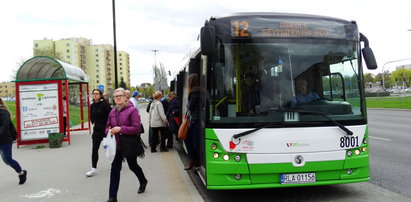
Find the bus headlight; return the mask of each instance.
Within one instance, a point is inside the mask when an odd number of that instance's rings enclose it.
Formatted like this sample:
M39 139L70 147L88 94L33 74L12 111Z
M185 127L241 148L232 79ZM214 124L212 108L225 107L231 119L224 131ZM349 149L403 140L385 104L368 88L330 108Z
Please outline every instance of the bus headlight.
M229 155L227 154L226 153L223 157L224 160L227 161L229 160Z
M362 147L361 150L362 152L366 152L367 150L367 148L366 147Z
M348 175L351 175L353 173L352 170L353 169L348 169L347 172Z
M213 156L216 160L219 156L219 154L218 153L214 153Z
M350 157L353 155L352 151L350 150L348 151L347 152L347 156Z
M367 138L364 138L363 141L364 144L367 144L368 142Z
M356 155L360 155L360 151L361 150L357 149L354 151Z
M234 177L236 180L241 180L242 177L241 174L235 174Z

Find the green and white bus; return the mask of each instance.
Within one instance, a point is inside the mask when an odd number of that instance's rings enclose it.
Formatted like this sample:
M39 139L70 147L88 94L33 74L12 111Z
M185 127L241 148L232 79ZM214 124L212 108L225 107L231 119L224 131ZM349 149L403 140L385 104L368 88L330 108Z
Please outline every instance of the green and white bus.
M206 21L196 42L185 57L182 67L171 82L171 89L177 92L181 101L182 114L185 113L188 94L186 90L188 74L199 73L201 86L201 121L200 166L196 169L207 189L246 189L322 185L361 182L370 180L369 162L367 114L364 95L363 58L368 69L376 69L377 65L373 53L365 36L359 32L356 22L334 18L314 15L277 13L240 13L219 17L213 17ZM306 91L302 94L301 84ZM310 99L299 98L305 95Z

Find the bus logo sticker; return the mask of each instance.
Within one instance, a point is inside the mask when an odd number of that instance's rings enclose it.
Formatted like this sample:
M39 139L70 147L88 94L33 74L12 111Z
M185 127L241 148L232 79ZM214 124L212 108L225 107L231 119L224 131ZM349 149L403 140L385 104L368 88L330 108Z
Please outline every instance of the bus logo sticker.
M293 166L300 167L305 165L305 163L304 159L302 155L298 155L296 156L295 156L293 164Z

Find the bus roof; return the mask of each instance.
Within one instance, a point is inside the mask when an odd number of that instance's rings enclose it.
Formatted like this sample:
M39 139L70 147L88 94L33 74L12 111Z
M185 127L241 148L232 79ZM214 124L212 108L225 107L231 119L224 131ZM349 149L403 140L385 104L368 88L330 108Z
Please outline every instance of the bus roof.
M333 17L317 15L309 14L290 13L272 12L237 12L239 13L234 13L222 15L221 16L211 17L210 20L211 21L218 19L231 18L243 16L245 17L256 16L264 16L277 17L296 18L303 18L320 19L338 21L345 22L349 22L349 21L342 19Z

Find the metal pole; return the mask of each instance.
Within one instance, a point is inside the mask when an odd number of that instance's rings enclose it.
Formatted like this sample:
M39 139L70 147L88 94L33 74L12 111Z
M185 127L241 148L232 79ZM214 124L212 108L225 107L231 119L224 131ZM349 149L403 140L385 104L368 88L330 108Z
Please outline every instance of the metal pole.
M156 68L156 53L160 51L158 50L152 50L153 53L154 51L154 57L155 61L154 65Z
M118 87L118 81L117 74L118 76L117 69L117 54L116 37L116 28L115 11L115 0L112 0L113 16L113 28L114 44L114 74L115 80L114 78L115 85L115 89L119 88Z

